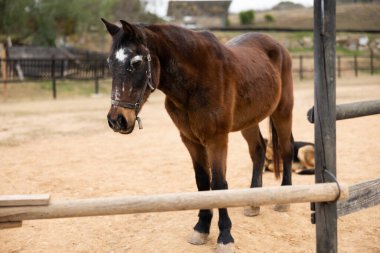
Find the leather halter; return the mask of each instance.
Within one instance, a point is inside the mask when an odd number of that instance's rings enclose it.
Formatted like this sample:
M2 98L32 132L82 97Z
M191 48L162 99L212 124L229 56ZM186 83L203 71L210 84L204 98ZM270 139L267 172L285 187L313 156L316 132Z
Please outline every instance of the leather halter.
M131 103L114 99L113 100L111 96L111 103L112 105L121 107L129 109L134 109L135 111L136 121L138 122L139 128L139 129L143 129L142 122L138 115L143 97L145 93L147 87L149 86L149 87L152 93L156 89L153 85L151 69L151 57L149 52L146 57L145 56L148 65L148 69L146 72L147 78L145 83L136 102L135 103Z

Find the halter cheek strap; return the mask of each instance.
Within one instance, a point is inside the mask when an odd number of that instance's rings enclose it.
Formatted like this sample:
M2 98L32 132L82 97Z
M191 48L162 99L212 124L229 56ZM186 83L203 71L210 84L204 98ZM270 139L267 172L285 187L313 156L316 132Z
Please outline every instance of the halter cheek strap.
M112 105L121 107L129 109L134 109L137 123L138 123L139 129L143 129L142 122L138 115L143 97L145 93L147 87L149 86L149 87L152 93L156 89L153 85L151 69L151 57L149 53L148 53L146 57L147 62L148 66L148 70L146 72L147 78L145 83L136 102L135 103L131 103L114 99L111 98L111 103Z

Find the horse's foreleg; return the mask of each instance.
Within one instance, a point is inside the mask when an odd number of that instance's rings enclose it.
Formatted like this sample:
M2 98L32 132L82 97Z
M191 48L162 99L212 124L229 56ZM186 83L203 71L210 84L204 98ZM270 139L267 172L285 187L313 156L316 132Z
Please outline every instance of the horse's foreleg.
M226 179L226 165L227 151L228 135L223 135L215 137L211 140L207 141L206 147L209 160L209 164L211 165L212 178L211 185L212 190L221 190L228 189L228 185ZM234 240L231 234L231 230L232 224L230 219L226 208L222 208L218 210L219 212L219 220L218 224L219 228L219 235L217 241L218 245L217 248L217 252L234 252Z
M241 132L243 136L247 142L249 147L249 151L253 164L252 178L250 187L262 187L262 173L265 160L266 145L264 139L261 134L260 130L258 126L254 126L254 127L242 130ZM253 207L255 206L251 206L244 209L244 214L247 216L255 216L259 214L260 210L259 206Z
M181 135L183 142L187 148L189 152L192 159L198 191L206 191L210 190L210 172L206 149L200 144L196 143ZM193 233L190 236L188 240L189 243L197 245L205 244L207 241L210 229L211 222L213 214L211 209L207 209L205 210L200 210L198 215L199 219L196 225L195 225Z

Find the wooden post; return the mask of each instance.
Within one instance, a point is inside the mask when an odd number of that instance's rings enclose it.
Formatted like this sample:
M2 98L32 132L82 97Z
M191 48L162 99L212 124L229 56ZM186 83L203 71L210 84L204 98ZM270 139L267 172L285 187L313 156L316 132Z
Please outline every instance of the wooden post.
M315 182L318 183L335 181L324 170L336 176L336 114L335 110L336 106L336 74L335 70L336 44L336 0L314 0L314 75L315 97L314 107L315 113L315 170ZM316 231L316 252L321 253L329 252L333 253L337 252L337 204L334 202L315 203Z
M56 61L54 56L53 55L51 62L51 73L52 83L52 87L53 99L56 99L56 75L55 70L56 72Z

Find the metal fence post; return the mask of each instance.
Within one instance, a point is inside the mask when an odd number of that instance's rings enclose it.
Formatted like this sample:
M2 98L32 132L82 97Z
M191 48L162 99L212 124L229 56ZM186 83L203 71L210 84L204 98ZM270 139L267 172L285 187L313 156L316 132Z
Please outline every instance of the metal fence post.
M98 67L99 63L96 59L95 61L94 73L95 83L95 94L99 94L99 84L98 71Z
M357 56L355 53L354 58L354 65L355 77L358 77L358 63Z
M337 62L338 72L338 77L341 78L341 57L339 54L337 57L338 64Z
M299 58L299 72L300 80L303 80L303 55L300 55Z
M56 61L54 56L53 55L51 62L51 70L52 86L53 97L55 100L57 96L56 91L56 77L55 73L56 67Z
M64 78L64 69L65 71L64 66L64 61L65 63L64 59L61 59L60 64L60 78Z

